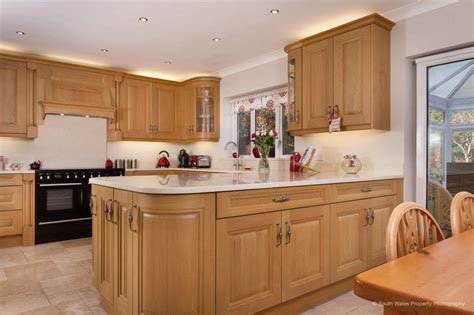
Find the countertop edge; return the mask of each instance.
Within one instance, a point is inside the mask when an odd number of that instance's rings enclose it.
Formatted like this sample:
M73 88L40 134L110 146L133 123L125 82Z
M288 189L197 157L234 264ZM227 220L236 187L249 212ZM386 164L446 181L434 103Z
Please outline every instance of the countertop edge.
M191 187L174 187L170 188L164 187L143 187L122 183L111 182L104 179L94 178L90 180L91 184L140 193L149 194L159 194L174 195L190 194L209 193L226 192L259 189L266 189L305 186L335 184L358 182L400 179L404 179L404 175L390 175L363 177L356 177L357 175L350 177L327 179L310 179L299 181L289 181L260 183L242 184L230 185ZM142 175L145 176L160 176L158 175Z

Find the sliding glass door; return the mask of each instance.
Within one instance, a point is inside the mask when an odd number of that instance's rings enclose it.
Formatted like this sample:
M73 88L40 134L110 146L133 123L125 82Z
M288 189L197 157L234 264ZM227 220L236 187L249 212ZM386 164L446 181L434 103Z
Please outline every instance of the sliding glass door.
M447 238L451 235L450 222L450 207L453 196L460 191L474 192L474 146L473 142L474 128L474 58L468 58L464 55L457 58L438 59L426 65L423 69L426 75L425 92L426 107L425 111L426 129L424 148L426 162L425 171L425 198L426 206L434 215Z

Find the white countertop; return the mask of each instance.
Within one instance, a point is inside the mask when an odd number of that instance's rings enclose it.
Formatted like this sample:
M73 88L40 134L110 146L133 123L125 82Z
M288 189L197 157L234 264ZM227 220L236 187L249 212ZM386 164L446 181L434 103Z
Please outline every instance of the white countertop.
M35 173L35 171L33 170L20 170L16 171L6 170L0 170L0 175L7 174L26 174Z
M246 172L237 173L205 173L170 175L155 175L112 177L91 178L89 183L93 184L147 194L186 194L216 192L284 187L328 184L404 178L402 174L387 171L383 172L361 172L356 175L349 175L342 173L322 173L311 175L300 173L294 173L287 171L273 171L267 176L262 176L255 172Z

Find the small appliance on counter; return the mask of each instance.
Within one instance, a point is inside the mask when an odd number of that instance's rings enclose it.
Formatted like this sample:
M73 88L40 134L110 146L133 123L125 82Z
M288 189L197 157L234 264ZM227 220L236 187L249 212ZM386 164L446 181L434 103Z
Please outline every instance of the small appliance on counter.
M164 151L159 152L159 158L156 165L156 168L169 168L170 166L169 158L169 154L167 151L163 150Z
M190 166L190 159L189 155L186 151L185 149L181 149L178 156L179 166L181 168L186 168Z
M198 168L210 168L211 166L211 157L207 155L191 155L190 159L190 163L191 167Z

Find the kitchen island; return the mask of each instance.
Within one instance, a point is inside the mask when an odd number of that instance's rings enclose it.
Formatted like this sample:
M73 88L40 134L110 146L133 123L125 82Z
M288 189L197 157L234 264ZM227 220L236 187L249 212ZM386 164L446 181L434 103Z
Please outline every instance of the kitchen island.
M261 313L268 314L297 313L351 289L354 275L385 262L385 229L392 209L403 200L402 175L388 172L376 173L367 172L349 176L336 173L322 173L313 175L285 172L272 172L264 177L254 172L228 173L199 172L182 174L96 178L89 180L93 185L92 203L93 221L93 262L92 281L101 294L103 306L113 312L127 314L242 314Z

